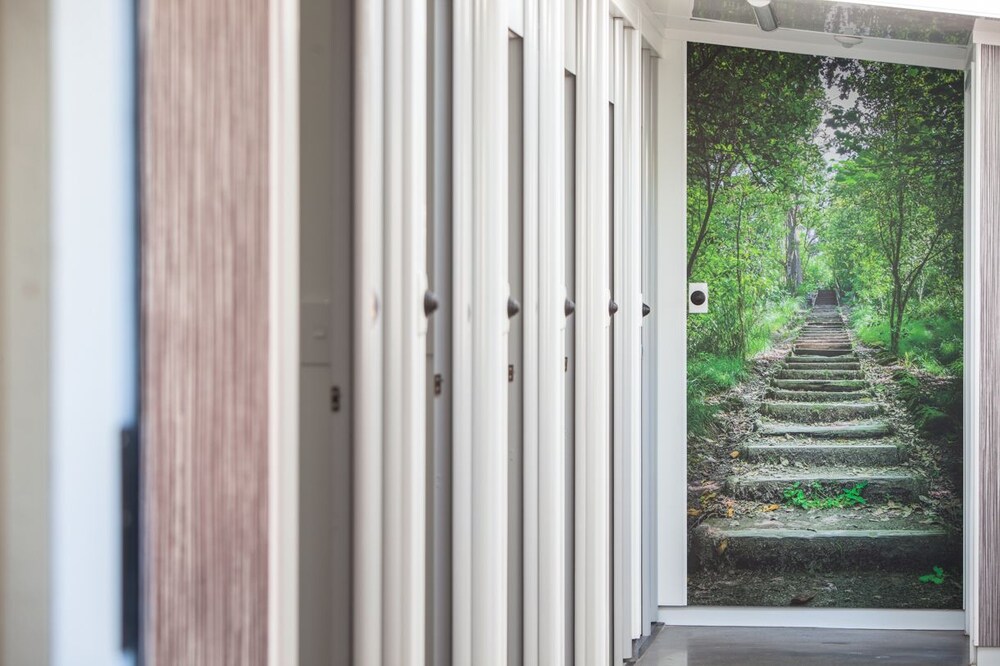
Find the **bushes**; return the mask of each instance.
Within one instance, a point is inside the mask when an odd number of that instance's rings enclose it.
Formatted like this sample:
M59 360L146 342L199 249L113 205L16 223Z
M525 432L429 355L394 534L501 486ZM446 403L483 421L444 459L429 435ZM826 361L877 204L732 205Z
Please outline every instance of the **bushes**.
M961 311L956 312L935 302L929 301L909 307L901 335L899 356L905 364L913 365L937 376L962 376L963 335L963 321ZM890 335L889 326L884 315L879 313L871 305L859 305L852 309L852 322L860 340L867 346L888 349Z
M774 335L788 327L798 312L800 301L794 298L786 298L763 309L763 314L755 318L747 328L744 343L745 353L741 353L733 338L734 315L725 308L719 308L705 317L689 318L688 383L687 388L688 433L694 436L706 436L711 430L720 406L711 403L710 398L735 387L748 376L749 359L769 348Z
M963 394L961 378L952 377L917 376L913 370L901 369L894 374L893 378L899 387L900 395L908 410L913 416L914 425L928 433L939 435L949 434L960 440L963 426Z

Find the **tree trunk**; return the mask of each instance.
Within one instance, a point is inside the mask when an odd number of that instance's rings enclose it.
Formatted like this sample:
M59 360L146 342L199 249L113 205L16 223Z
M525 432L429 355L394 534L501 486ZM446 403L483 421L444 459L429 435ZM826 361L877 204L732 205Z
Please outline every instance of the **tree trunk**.
M797 230L798 204L790 208L786 217L786 262L785 266L786 282L789 292L794 295L803 282L803 272Z

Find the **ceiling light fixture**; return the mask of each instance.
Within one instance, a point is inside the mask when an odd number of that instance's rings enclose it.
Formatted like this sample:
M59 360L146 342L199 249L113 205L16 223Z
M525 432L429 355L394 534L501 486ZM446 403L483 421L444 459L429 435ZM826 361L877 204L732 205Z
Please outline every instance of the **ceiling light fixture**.
M852 35L835 35L834 39L838 42L845 48L851 48L861 43L864 40L860 37Z
M761 30L766 32L775 31L778 27L778 23L770 0L746 0L753 10L758 25Z

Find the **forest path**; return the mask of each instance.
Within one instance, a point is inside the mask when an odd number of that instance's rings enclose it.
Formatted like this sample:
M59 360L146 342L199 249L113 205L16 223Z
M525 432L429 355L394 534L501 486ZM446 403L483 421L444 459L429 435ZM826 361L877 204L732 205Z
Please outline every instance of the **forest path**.
M739 586L752 605L785 605L812 601L818 584L837 590L837 575L841 584L879 589L896 577L903 588L913 587L934 566L954 565L962 553L948 529L918 512L893 511L927 494L929 482L906 465L908 447L896 437L883 405L876 401L840 309L835 291L821 290L788 355L775 368L760 407L756 433L740 446L738 471L728 478L724 492L735 501L754 501L766 505L754 515L707 518L691 531L691 554L709 578L701 582L713 588ZM826 594L827 605L900 605L895 593L882 591L874 601Z

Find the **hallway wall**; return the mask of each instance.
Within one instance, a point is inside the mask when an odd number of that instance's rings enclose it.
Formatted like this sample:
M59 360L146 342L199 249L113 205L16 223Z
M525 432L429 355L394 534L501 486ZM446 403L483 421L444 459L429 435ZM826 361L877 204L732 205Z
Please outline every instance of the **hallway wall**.
M142 297L145 548L145 647L147 663L170 665L265 664L269 645L268 582L269 200L269 2L262 0L191 3L149 0L141 3L141 179L143 287Z

